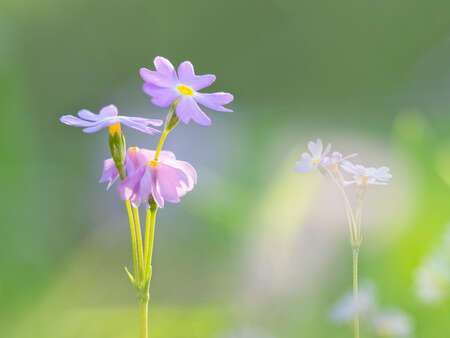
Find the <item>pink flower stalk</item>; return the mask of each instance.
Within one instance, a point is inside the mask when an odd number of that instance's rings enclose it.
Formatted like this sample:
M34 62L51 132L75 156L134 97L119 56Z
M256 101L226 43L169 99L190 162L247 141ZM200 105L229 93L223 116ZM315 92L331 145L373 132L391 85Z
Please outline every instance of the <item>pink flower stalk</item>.
M187 192L192 190L197 181L197 174L195 170L189 163L177 160L174 154L168 151L161 151L158 161L154 161L155 151L134 147L128 149L126 157L125 165L127 172L127 176L118 186L119 195L124 200L130 200L134 206L138 207L142 203L148 204L149 199L152 198L160 208L164 207L164 202L177 203L180 201L180 197L184 196ZM111 169L111 162L106 159L101 182L109 181L108 188L117 178L116 170Z
M208 87L214 82L216 78L214 74L198 75L195 74L192 63L188 61L181 63L178 68L178 74L169 60L159 56L154 59L155 71L144 68L140 68L140 74L145 83L142 90L148 95L152 97L152 103L160 107L167 107L177 101L176 114L180 120L187 124L191 119L200 125L204 126L208 126L212 123L210 119L200 108L198 103L213 110L225 112L233 111L222 106L229 103L233 100L233 94L223 92L209 93L200 93L199 90Z

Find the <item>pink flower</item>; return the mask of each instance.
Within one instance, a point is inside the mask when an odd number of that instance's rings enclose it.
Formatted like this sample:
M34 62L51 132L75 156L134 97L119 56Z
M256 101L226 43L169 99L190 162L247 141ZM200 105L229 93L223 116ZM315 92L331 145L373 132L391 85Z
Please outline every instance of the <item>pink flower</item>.
M138 206L142 203L147 203L151 197L161 209L164 205L164 201L172 203L178 203L183 195L192 190L197 180L197 175L195 169L187 162L176 160L175 156L172 152L166 151L161 151L158 162L154 160L155 152L146 149L130 148L127 152L127 156L125 164L127 171L127 177L118 185L119 195L124 200L130 200L134 206Z

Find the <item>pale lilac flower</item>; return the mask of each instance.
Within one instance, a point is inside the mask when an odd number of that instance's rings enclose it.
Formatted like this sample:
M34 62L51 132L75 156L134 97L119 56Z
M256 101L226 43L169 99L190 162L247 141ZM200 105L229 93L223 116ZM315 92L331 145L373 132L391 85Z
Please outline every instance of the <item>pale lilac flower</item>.
M413 326L412 321L408 315L401 311L396 309L389 309L378 313L373 316L372 320L372 324L374 328L376 334L380 337L407 337L411 336L413 330Z
M197 175L195 169L187 162L176 160L175 156L172 152L166 151L161 151L158 162L154 160L155 152L150 150L133 148L133 154L128 154L126 162L127 176L118 186L119 193L122 199L131 201L134 206L138 206L142 203L148 203L151 196L160 209L164 206L164 201L172 203L179 203L180 197L184 196L187 192L192 190L197 180Z
M344 182L346 185L351 184L357 184L362 185L371 184L386 185L388 180L389 181L392 177L389 171L389 168L384 166L379 168L369 167L368 168L361 165L355 165L348 161L344 161L341 165L342 169L353 175L353 180Z
M154 63L156 71L152 71L146 68L140 68L140 74L145 83L142 90L148 95L152 97L152 103L160 107L167 107L178 100L176 107L176 113L179 119L187 124L191 119L200 125L207 126L211 124L211 119L199 108L198 103L206 107L217 111L226 112L233 111L222 106L229 103L233 100L233 95L224 92L208 93L203 93L197 92L200 90L211 85L216 79L215 75L210 74L202 75L196 75L192 63L188 61L181 63L178 68L178 74L169 60L159 56L154 59Z
M334 305L331 310L330 316L332 320L338 323L346 323L352 321L356 312L358 312L360 316L365 316L369 315L376 310L376 305L375 290L374 286L370 283L364 283L360 288L358 298L358 302L355 302L352 292L349 292Z
M338 152L333 152L331 155L326 157L323 162L323 165L328 166L335 166L339 165L350 158L356 157L359 154L355 153L345 156L343 156L342 153Z
M70 126L83 127L83 132L89 133L93 133L107 127L112 127L116 125L122 124L148 134L160 133L157 129L149 127L149 125L156 126L161 126L163 122L158 119L151 119L136 117L119 116L117 107L113 105L109 105L102 108L98 114L96 114L84 109L78 112L78 117L71 115L65 115L60 118L60 121L65 124Z
M300 161L296 162L296 166L295 171L303 173L315 170L321 165L324 164L326 157L330 150L331 146L329 143L324 151L323 146L321 139L317 139L317 142L310 141L308 144L308 148L311 154L304 152Z

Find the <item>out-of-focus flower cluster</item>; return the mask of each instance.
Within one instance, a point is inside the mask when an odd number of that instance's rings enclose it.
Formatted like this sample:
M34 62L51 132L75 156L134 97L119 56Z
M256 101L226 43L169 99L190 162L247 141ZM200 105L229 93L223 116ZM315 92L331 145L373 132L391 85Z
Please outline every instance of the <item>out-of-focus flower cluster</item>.
M356 153L344 156L339 152L334 152L330 154L331 144L328 144L324 150L322 140L318 138L316 142L310 141L308 144L309 153L305 152L302 155L302 159L296 163L296 171L303 173L316 170L319 170L324 173L330 170L335 171L340 168L352 175L352 179L343 181L344 185L354 184L363 185L372 184L385 185L392 177L389 171L389 168L384 166L379 168L371 167L366 167L362 165L352 163L347 159L357 156Z
M364 324L370 331L378 337L411 337L413 330L413 323L410 317L402 311L394 308L380 309L377 303L375 288L372 283L366 282L362 286L359 291L358 301L356 303L351 292L347 293L339 300L335 303L330 312L330 317L335 323L342 324L352 322L356 313L358 313Z
M450 295L450 224L449 224L442 240L434 249L428 257L426 257L415 273L415 291L419 299L423 302L429 304L437 304L446 300Z

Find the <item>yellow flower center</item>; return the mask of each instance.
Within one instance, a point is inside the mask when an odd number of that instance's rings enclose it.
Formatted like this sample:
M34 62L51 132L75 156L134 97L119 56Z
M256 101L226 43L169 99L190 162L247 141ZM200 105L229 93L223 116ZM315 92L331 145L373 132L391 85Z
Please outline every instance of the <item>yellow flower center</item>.
M177 88L181 94L191 96L195 93L194 92L190 87L183 85L179 85Z
M367 175L363 175L361 181L356 183L359 185L363 185L367 184L368 180L368 176Z
M137 147L130 147L130 151L134 151L135 152L139 150L139 148Z
M321 159L316 158L314 160L313 158L312 165L314 166L318 164L320 160Z
M114 134L119 133L117 134L121 135L121 128L120 123L115 123L117 124L114 124L110 126L109 127L109 133L112 135L110 136L114 136Z
M156 167L158 164L159 163L155 160L151 160L153 161L148 161L147 164L153 167Z

